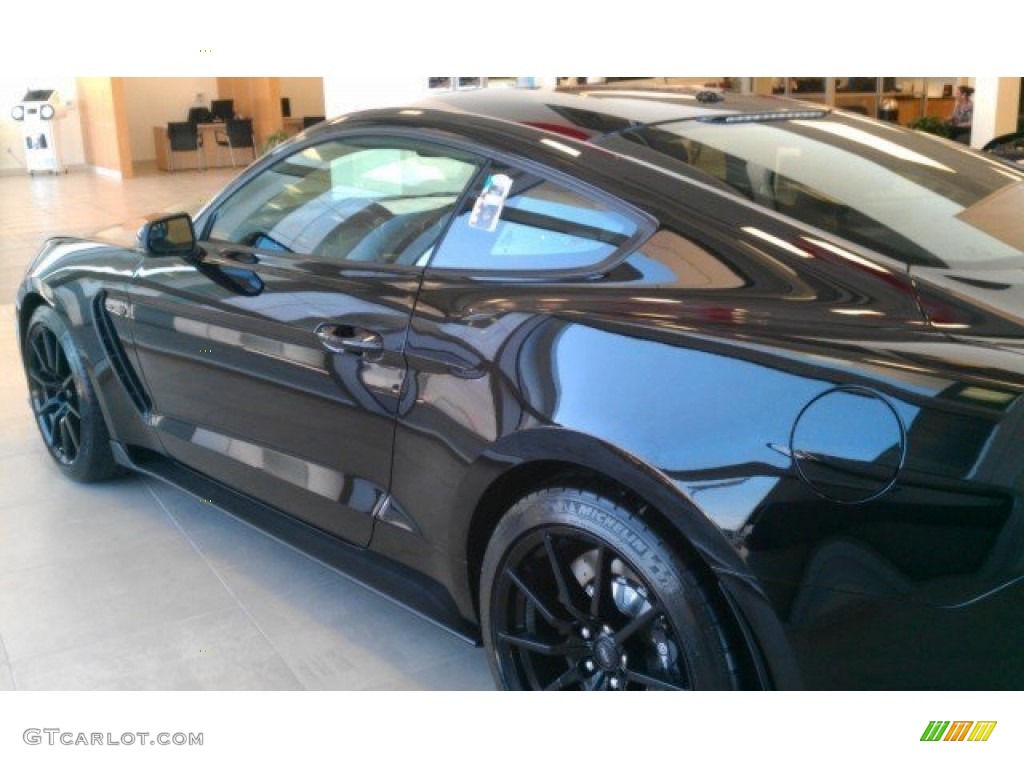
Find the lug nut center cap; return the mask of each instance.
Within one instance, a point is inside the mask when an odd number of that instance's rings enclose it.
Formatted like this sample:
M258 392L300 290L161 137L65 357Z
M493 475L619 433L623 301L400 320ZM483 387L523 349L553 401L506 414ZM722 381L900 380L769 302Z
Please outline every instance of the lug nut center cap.
M610 671L614 669L618 666L619 656L618 648L614 640L610 637L605 636L598 639L594 645L594 657L597 664L602 670Z

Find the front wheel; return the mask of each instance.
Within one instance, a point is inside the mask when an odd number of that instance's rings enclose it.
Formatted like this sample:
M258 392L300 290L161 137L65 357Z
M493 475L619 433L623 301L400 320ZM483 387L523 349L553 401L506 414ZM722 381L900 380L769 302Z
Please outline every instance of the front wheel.
M495 529L484 558L481 588L481 609L484 639L493 675L499 687L510 689L560 690L664 690L725 689L739 687L733 655L725 633L694 571L633 512L604 496L577 488L551 488L529 495L511 508Z
M108 430L80 355L65 322L53 309L43 306L36 309L29 322L24 343L23 357L30 395L30 402L39 431L53 459L64 474L80 483L107 479L121 472L110 448Z

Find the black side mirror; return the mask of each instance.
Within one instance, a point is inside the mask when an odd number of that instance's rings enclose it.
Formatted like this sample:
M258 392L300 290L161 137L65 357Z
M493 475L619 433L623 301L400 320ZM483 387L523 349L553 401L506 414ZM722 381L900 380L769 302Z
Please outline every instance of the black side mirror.
M197 252L197 243L191 215L185 213L177 213L169 215L149 218L138 232L138 246L149 255L159 257L170 256L194 257Z

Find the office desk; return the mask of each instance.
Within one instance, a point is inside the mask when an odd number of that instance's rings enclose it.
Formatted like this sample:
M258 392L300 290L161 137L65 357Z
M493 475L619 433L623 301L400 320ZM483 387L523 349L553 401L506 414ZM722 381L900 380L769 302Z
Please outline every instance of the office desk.
M225 131L224 123L207 123L198 125L202 146L200 150L203 154L203 168L231 167L230 153L224 148L219 147L215 140L215 131ZM153 126L157 168L166 171L171 169L169 161L169 148L166 125ZM174 166L176 170L196 169L198 160L196 151L183 152L174 152ZM235 148L236 161L241 168L252 162L249 148Z

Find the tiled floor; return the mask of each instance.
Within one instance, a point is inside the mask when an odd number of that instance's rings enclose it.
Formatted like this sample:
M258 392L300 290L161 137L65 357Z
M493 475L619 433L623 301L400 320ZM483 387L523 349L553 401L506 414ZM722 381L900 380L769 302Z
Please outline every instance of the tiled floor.
M0 689L487 689L492 687L484 654L318 563L228 515L167 486L139 477L128 477L103 485L81 486L67 481L50 463L29 414L14 330L13 297L26 265L47 234L91 232L155 210L195 208L233 176L231 170L142 175L124 183L82 172L59 177L0 176Z

